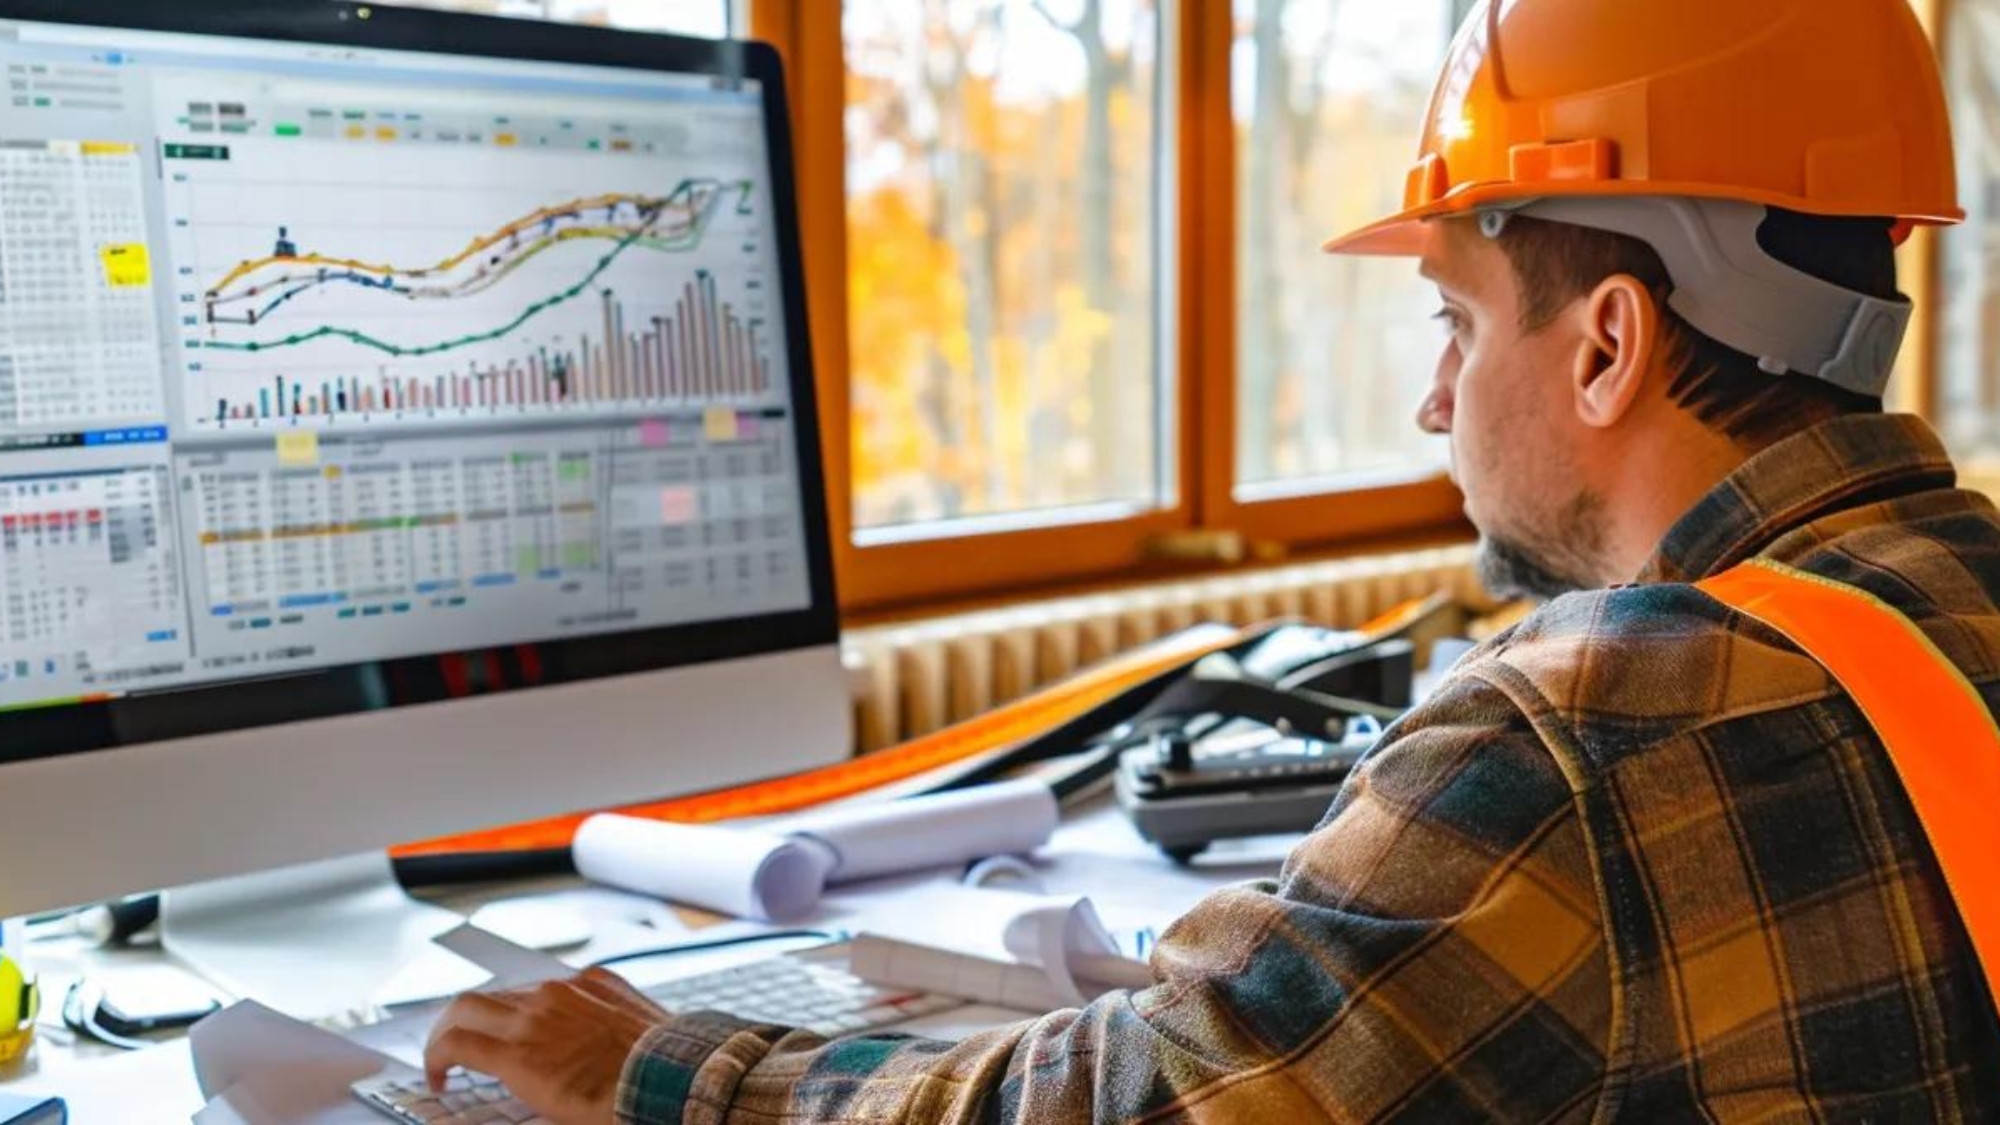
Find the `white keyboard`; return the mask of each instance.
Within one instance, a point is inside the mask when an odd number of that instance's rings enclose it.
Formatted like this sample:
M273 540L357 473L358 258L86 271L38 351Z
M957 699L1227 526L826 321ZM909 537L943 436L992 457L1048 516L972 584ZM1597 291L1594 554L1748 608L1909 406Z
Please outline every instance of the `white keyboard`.
M643 991L671 1012L719 1011L752 1021L799 1027L830 1037L867 1031L966 1006L962 999L904 989L885 988L862 980L846 970L849 946L838 944L763 959L743 965L668 982ZM542 1122L495 1080L477 1075L455 1075L443 1094L432 1093L421 1076L400 1075L366 1080L351 1087L359 1100L404 1125L517 1125Z
M672 981L643 990L650 997L675 1014L715 1010L752 1021L800 1027L828 1037L861 1032L965 1006L965 1000L912 990L884 987L861 980L846 969L850 945L841 943L755 961L744 965Z
M547 1119L539 1117L511 1095L500 1082L481 1076L453 1075L442 1093L433 1093L422 1076L396 1078L380 1077L356 1083L351 1087L362 1103L406 1125L555 1125Z

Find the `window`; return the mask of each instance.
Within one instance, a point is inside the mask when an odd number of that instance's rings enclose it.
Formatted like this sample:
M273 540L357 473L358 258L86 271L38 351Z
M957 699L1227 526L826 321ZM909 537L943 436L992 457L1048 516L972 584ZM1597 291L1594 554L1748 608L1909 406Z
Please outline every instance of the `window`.
M1941 284L1933 300L1939 301L1937 413L1945 439L1961 457L1984 463L2000 462L2000 0L1955 0L1947 12L1944 64L1960 172L1960 202L1969 214L1967 224L1943 235Z
M1231 97L1237 144L1236 495L1241 500L1330 489L1352 479L1432 475L1442 464L1443 443L1416 430L1414 413L1429 388L1441 344L1425 321L1437 300L1408 261L1323 256L1320 242L1401 208L1402 176L1414 150L1413 128L1421 121L1455 23L1451 0L1356 3L1333 0L1233 0L1238 32L1231 60Z
M853 518L860 543L950 532L940 522L982 517L1109 518L1170 504L1164 468L1162 370L1171 357L1160 343L1161 311L1172 290L1162 267L1160 185L1167 163L1161 138L1161 24L1154 0L846 0L841 27L847 77L846 150Z

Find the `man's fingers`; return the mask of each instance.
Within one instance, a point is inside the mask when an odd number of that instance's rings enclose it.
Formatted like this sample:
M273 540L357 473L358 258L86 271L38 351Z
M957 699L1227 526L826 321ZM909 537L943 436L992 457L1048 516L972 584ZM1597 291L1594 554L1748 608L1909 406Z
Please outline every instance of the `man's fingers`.
M658 1008L657 1003L645 995L621 976L608 969L595 967L587 970L574 980L577 985L595 998L622 1005Z
M518 1036L523 1017L517 1004L510 996L468 993L457 998L440 1017L430 1033L432 1041L456 1028L473 1031L489 1038L507 1040Z
M514 1047L502 1040L463 1028L454 1028L432 1036L426 1048L424 1061L427 1080L434 1092L442 1090L449 1072L455 1067L503 1078L502 1070L506 1068L515 1055Z
M622 981L595 974L574 980L546 982L529 989L462 996L445 1011L426 1046L423 1065L427 1083L439 1091L455 1066L487 1075L509 1086L517 1097L550 1119L572 1122L610 1122L620 1077L634 1046L661 1017L660 1011Z

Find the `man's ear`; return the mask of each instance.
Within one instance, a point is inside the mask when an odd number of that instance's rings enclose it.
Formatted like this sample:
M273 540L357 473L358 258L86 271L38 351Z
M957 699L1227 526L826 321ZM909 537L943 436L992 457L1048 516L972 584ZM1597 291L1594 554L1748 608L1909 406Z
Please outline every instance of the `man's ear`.
M1651 291L1633 276L1621 274L1606 279L1590 295L1573 307L1580 331L1571 373L1576 412L1580 421L1595 428L1609 428L1628 415L1637 400L1661 344L1660 310Z

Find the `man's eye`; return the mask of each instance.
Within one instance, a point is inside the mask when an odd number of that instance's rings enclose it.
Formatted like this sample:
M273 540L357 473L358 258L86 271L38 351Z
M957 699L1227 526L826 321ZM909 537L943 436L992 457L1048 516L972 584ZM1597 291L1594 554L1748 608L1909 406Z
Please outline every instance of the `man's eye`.
M1432 319L1444 325L1449 333L1456 335L1464 329L1464 318L1455 310L1446 308L1440 310L1433 315Z

